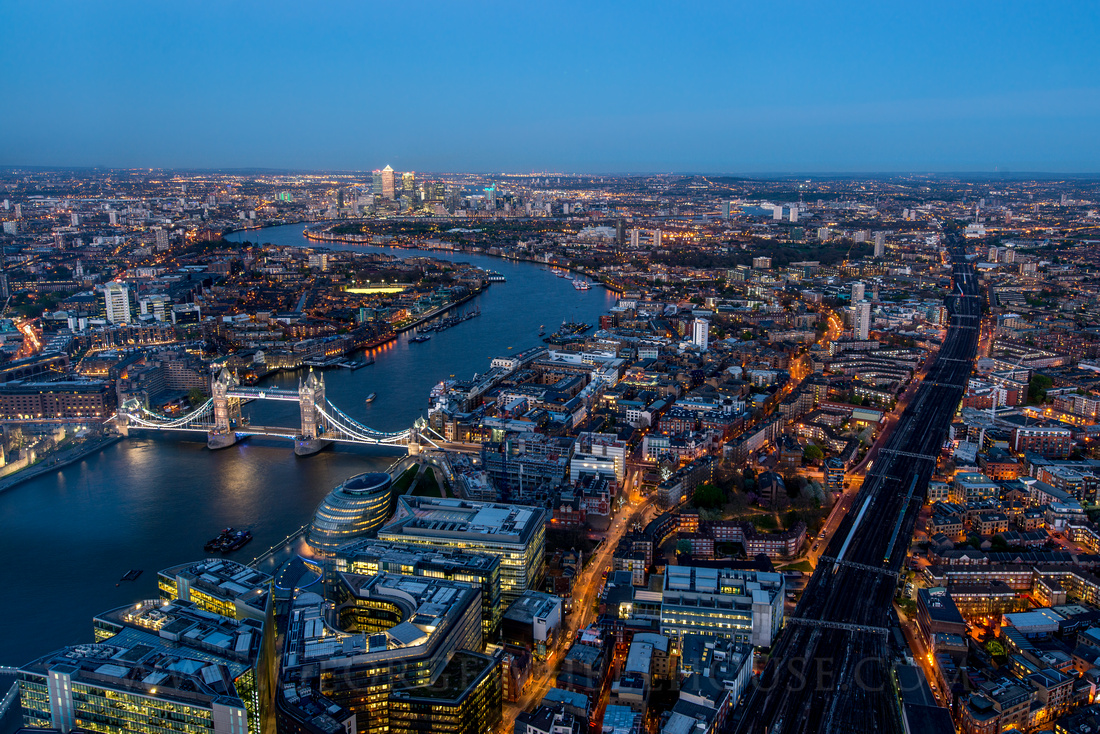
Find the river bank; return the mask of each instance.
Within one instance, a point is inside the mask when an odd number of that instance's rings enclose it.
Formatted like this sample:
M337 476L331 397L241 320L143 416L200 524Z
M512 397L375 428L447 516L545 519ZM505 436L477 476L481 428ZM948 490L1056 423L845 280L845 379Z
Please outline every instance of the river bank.
M602 280L599 274L575 267L552 263L530 257L521 257L513 255L494 254L485 249L471 249L459 247L445 248L436 248L420 243L414 243L407 245L399 243L376 243L369 241L365 235L334 235L328 232L330 228L346 221L330 223L325 230L314 231L309 228L314 225L323 224L327 221L304 221L299 222L248 228L227 233L227 237L231 234L292 226L296 224L303 225L302 237L311 243L348 245L354 247L373 247L389 249L422 250L429 253L466 254L499 259L514 262L528 263L540 266L557 268L593 279L594 283L618 294L624 293L625 289L620 285ZM415 217L407 221L416 221Z
M0 554L18 561L0 567L0 584L6 590L5 613L21 623L0 630L0 664L20 665L63 645L91 641L90 619L103 611L157 595L155 571L203 557L203 543L227 526L251 530L253 543L230 557L245 563L261 553L260 570L274 571L283 552L295 552L301 530L327 492L354 474L388 469L398 457L390 450L341 444L308 458L298 457L284 441L257 437L222 451L208 451L203 434L135 433L79 460L28 479L0 496ZM476 305L482 316L464 321L423 343L410 343L411 331L368 351L376 363L358 370L330 370L325 373L326 398L354 420L381 431L403 431L427 411L429 391L440 381L486 372L492 359L540 345L539 325L573 321L595 323L615 302L607 289L577 290L545 268L497 256L405 250L408 254L458 260L502 273L507 278L473 297L467 308ZM255 401L244 408L255 425L300 426L300 407L293 401ZM311 247L298 225L228 236L228 240L257 239L283 246ZM302 373L284 372L259 380L260 387L295 390ZM144 569L139 579L115 586L128 570ZM394 249L353 247L392 254Z
M96 453L122 440L122 436L114 435L86 442L78 446L66 449L53 456L49 456L34 464L16 473L0 479L0 492L4 491L23 483L61 469Z

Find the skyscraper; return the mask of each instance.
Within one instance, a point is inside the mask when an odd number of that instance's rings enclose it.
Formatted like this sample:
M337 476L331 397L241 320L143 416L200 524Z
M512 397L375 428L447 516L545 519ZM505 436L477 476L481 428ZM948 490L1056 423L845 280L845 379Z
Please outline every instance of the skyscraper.
M871 303L865 300L861 300L853 305L853 330L855 339L860 340L867 340L869 336L869 332L871 323Z
M411 195L415 189L415 172L406 172L402 174L402 187L405 192Z
M709 328L710 324L707 320L700 318L696 318L693 323L692 342L703 351L708 350L709 340Z
M126 284L112 281L103 286L103 293L105 305L105 313L107 321L112 324L131 323L131 311L129 297L129 289Z
M864 300L865 296L865 283L858 281L851 284L851 302L854 304Z
M873 256L876 258L883 258L885 253L885 232L881 231L877 231L874 235L874 251Z
M657 229L653 230L631 229L629 232L630 246L635 248L643 245L655 248L660 248L662 239L662 235L661 230Z
M387 199L391 200L395 198L395 177L394 170L388 165L381 171L382 191L382 196Z
M376 197L383 195L383 182L382 171L374 170L372 176L372 194Z

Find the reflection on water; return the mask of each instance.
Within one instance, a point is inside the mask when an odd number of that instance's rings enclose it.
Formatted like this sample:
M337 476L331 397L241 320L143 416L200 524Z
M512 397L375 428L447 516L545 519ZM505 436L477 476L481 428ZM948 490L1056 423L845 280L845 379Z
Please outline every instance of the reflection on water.
M202 544L226 526L248 527L255 540L232 557L246 562L307 523L317 503L334 486L356 472L384 470L396 456L380 449L339 446L309 458L296 457L288 441L255 438L221 451L210 452L196 434L139 434L73 465L0 494L0 585L5 623L0 629L0 665L19 665L62 645L92 640L91 617L99 612L156 595L156 571L203 556ZM404 336L373 351L376 363L353 372L339 369L324 372L327 397L350 416L380 430L403 430L427 410L428 390L441 379L487 372L490 358L540 344L537 332L543 323L550 332L564 319L595 323L614 300L602 287L580 292L540 266L504 261L494 258L378 248L348 248L389 252L398 256L426 254L471 263L501 272L508 278L474 300L482 314L417 345ZM258 401L245 407L256 424L297 426L300 419L296 403ZM244 233L236 238L288 244L306 244L298 225ZM305 372L278 374L264 384L295 389ZM129 569L144 569L136 582L118 582ZM365 396L377 391L378 399L367 405Z

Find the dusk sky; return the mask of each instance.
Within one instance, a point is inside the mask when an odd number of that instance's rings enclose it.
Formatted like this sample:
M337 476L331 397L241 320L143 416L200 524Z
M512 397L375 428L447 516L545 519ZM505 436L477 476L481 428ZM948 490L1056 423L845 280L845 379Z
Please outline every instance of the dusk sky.
M1100 2L764 3L547 3L9 2L1 4L0 165L152 167L248 167L361 170L385 166L418 171L709 172L713 173L955 171L1100 172Z

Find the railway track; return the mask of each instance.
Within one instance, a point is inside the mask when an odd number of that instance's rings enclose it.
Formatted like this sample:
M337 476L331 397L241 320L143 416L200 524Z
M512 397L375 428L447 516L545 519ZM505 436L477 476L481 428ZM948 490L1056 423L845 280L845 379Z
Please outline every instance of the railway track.
M978 344L978 331L973 324L981 317L977 281L960 239L948 234L953 268L953 293L944 300L951 316L946 338L936 358L864 482L857 499L835 533L789 622L773 647L768 666L752 688L734 726L739 734L780 734L799 732L901 732L890 686L890 661L887 636L877 632L889 626L890 610L897 582L942 442L969 379Z

